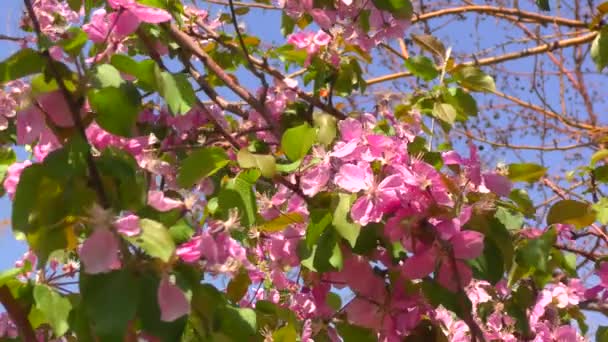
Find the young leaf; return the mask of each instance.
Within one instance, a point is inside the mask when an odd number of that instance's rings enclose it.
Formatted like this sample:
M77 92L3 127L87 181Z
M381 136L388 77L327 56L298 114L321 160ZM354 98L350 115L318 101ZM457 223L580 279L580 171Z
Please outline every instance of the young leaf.
M538 180L546 174L547 168L543 167L543 166L531 163L522 163L518 164L510 164L508 168L508 178L512 181L516 182L519 181L532 183Z
M416 76L428 82L438 77L440 73L436 66L430 58L421 55L408 58L404 63L406 68Z
M149 255L165 262L169 261L175 250L175 245L171 236L167 228L160 223L149 219L141 219L139 223L142 230L140 235L128 238L130 242L139 247Z
M304 219L301 214L297 213L291 213L287 214L282 214L276 218L260 225L258 228L261 231L272 233L277 232L284 230L288 226L292 224L296 224L304 222Z
M341 193L339 195L339 202L336 208L334 213L332 222L336 230L344 239L348 241L352 248L356 245L357 239L362 228L357 224L353 223L349 221L350 215L350 210L353 203L354 202L353 195Z
M204 178L212 175L227 165L230 161L227 154L222 148L217 147L201 148L191 154L187 158L183 160L177 177L177 181L180 186L186 188L191 187Z
M97 113L96 122L103 128L109 132L120 136L129 137L132 135L135 124L140 111L141 101L139 92L134 86L128 83L124 83L119 88L115 87L108 87L97 90L91 90L88 95L89 101L92 108Z
M58 293L46 285L35 285L33 293L36 309L42 314L53 330L55 336L63 336L69 329L68 319L72 306L69 300Z
M547 224L550 225L558 223L574 225L576 228L581 229L590 225L595 221L596 216L590 204L573 200L561 200L553 205L549 210L547 217Z
M305 123L298 126L287 129L283 135L281 142L281 148L290 160L296 161L304 157L308 152L316 140L316 130L307 123Z
M155 71L156 82L159 93L165 100L172 114L177 115L182 115L187 113L194 106L197 101L197 98L192 86L185 74L171 74L161 70L156 66Z
M464 87L472 91L487 92L492 92L496 90L494 79L490 76L486 74L480 69L474 66L463 66L465 67L458 68L454 75L455 79Z
M19 51L0 63L0 84L2 84L14 80L30 75L41 72L46 64L45 58L36 51L28 48Z
M453 124L456 118L457 113L454 107L448 103L444 103L436 102L433 108L433 115L443 121L449 124Z
M601 72L608 64L608 28L603 27L593 41L591 45L591 55L592 59L596 65L597 69Z

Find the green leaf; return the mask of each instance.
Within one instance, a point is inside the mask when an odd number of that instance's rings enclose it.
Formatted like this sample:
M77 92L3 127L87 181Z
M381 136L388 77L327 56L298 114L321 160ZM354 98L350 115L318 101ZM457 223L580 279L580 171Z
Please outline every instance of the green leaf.
M312 249L308 249L304 241L300 242L299 249L299 254L302 261L301 264L312 271L321 273L333 270L340 270L343 265L343 256L335 232L330 230L326 230L317 241L317 244L312 247Z
M558 223L574 225L576 228L581 229L590 225L595 221L596 216L589 203L581 202L574 200L561 200L553 205L549 210L547 217L547 224L550 225Z
M494 243L492 239L486 237L484 240L484 249L482 255L470 262L476 279L481 279L489 281L490 283L494 285L502 279L505 271L504 266L503 256L500 248Z
M341 336L344 342L372 342L377 341L376 333L370 329L369 329L355 325L348 324L348 323L341 322L337 324L336 323L336 327L340 336Z
M332 222L332 214L328 210L324 209L314 209L310 211L310 216L308 226L306 230L306 240L307 248L311 249L317 242L320 237L326 229Z
M126 270L121 270L103 274L94 275L80 274L80 287L82 295L82 305L84 305L86 314L93 326L92 327L95 334L108 340L119 341L123 339L130 321L135 317L139 300L140 291L138 289L138 283L136 278Z
M283 135L281 141L281 148L290 160L295 161L303 158L308 152L313 145L316 139L316 130L307 123L305 123L298 126L287 129Z
M100 126L109 132L120 136L131 137L140 111L141 99L139 92L134 86L128 83L124 83L119 88L113 87L108 87L97 90L91 90L88 95L90 106L97 113L96 120Z
M446 49L444 45L440 40L435 37L431 35L423 34L422 35L412 34L412 38L414 42L424 49L438 56L443 60L446 58Z
M120 74L120 72L115 67L110 64L103 64L96 67L94 71L92 80L94 87L99 88L103 88L110 87L119 88L125 81Z
M58 293L46 285L36 285L34 288L33 294L35 302L35 306L44 316L53 330L54 334L58 337L64 335L69 329L68 319L72 306L69 300Z
M290 213L286 214L282 214L276 218L260 225L258 228L261 231L272 233L277 232L284 230L288 226L292 224L296 224L304 222L304 219L302 215L298 213Z
M126 210L137 211L147 205L147 195L148 185L145 175L141 171L136 161L131 154L121 149L115 148L106 148L102 153L101 157L96 159L96 165L99 170L106 193L111 205L119 211Z
M176 245L178 245L187 242L193 236L195 232L194 228L190 225L182 218L176 223L169 228L169 233L173 240Z
M64 51L72 56L78 56L88 40L87 34L80 28L76 27L71 27L73 28L68 29L67 34L68 37L61 40L57 43L62 47ZM81 0L75 0L79 2L78 6L81 6Z
M454 107L448 103L444 103L436 102L433 108L433 115L443 121L449 124L453 124L456 118L457 113Z
M257 324L256 313L252 309L246 308L237 308L227 305L220 309L218 316L220 331L227 336L232 337L232 341L250 341L257 334Z
M149 255L165 262L169 261L175 250L175 245L171 236L167 228L160 223L149 219L140 219L140 226L142 230L141 234L137 236L127 238L130 242L144 250Z
M522 214L518 213L514 213L507 209L502 207L499 207L496 212L495 217L510 231L516 231L522 228L524 222L524 218Z
M209 147L200 149L190 154L187 158L183 160L177 177L177 182L181 187L188 188L193 186L204 178L212 175L227 165L230 161L229 157L223 149L218 147Z
M36 51L28 48L26 48L12 55L0 63L0 84L1 84L27 76L41 72L46 64L46 61L44 57Z
M463 87L473 91L486 92L494 92L496 89L494 79L490 76L486 74L480 69L478 67L470 66L465 66L458 69L454 75L455 78Z
M3 180L6 175L9 166L16 162L16 157L15 153L13 149L9 147L3 147L1 148L0 149L0 180Z
M521 189L515 189L510 192L509 198L516 203L521 212L528 217L533 216L536 211L533 203L528 194L525 190Z
M223 215L223 219L227 219L229 214L229 210L233 208L238 209L239 215L241 220L241 224L248 227L256 223L257 208L255 195L253 191L253 186L260 174L260 172L256 170L248 170L243 172L242 172L228 183L225 188L220 191L218 197L218 206Z
M387 11L391 13L395 17L399 19L409 19L413 12L413 8L411 2L408 0L373 0L375 7L381 10Z
M521 163L519 164L510 164L508 167L508 178L512 181L517 182L519 181L532 183L537 181L541 178L546 174L547 168L543 167L543 166L531 163Z
M590 165L590 166L594 166L597 162L602 160L606 158L608 158L608 149L603 149L594 153L591 158Z
M474 98L468 93L461 88L450 87L452 88L448 88L448 92L449 96L444 96L444 101L450 104L460 112L464 116L478 116L478 109L477 104Z
M182 115L190 111L197 101L197 98L192 86L185 74L172 74L162 71L157 66L155 69L155 74L158 92L165 100L172 114L177 115Z
M239 273L234 277L230 281L226 289L226 295L233 303L238 304L240 300L244 297L248 289L251 284L251 280L249 277L247 272L242 268Z
M604 225L608 224L608 198L602 197L597 203L593 204L592 208L595 212L597 221Z
M297 341L297 333L293 325L289 324L288 324L275 331L272 336L273 342L288 342Z
M548 272L548 261L550 254L551 248L556 238L556 234L554 230L550 230L538 238L534 239L526 240L522 246L516 250L516 254L515 259L518 265L524 266L530 268L536 269L542 272Z
M603 165L596 168L592 171L596 181L604 183L608 183L608 165Z
M137 78L137 85L149 91L157 90L156 78L155 75L156 63L152 60L144 60L138 62L125 55L116 54L111 57L111 64L121 72L131 75Z
M328 146L332 143L335 138L337 134L337 124L336 119L332 115L321 113L313 113L313 118L315 125L319 130L317 136L319 142L324 145Z
M597 328L596 335L596 342L608 342L608 326L600 326Z
M591 44L591 58L595 64L598 71L602 71L608 64L608 30L604 26L600 31Z
M82 6L82 0L68 0L68 4L70 8L71 9L76 12L78 12Z
M419 55L417 56L411 57L405 60L405 66L411 73L427 82L437 78L440 74L436 66L432 60L425 56Z
M351 207L355 199L355 195L340 193L339 196L339 202L334 212L332 224L334 225L336 231L353 247L356 245L358 236L359 236L361 229L360 225L353 223L349 220Z
M550 11L550 9L549 0L536 0L536 3L539 8L540 9L544 11Z
M273 156L271 155L254 154L250 152L245 148L242 148L237 154L237 161L242 168L258 168L261 172L262 176L268 178L272 178L276 173L277 167L276 162Z

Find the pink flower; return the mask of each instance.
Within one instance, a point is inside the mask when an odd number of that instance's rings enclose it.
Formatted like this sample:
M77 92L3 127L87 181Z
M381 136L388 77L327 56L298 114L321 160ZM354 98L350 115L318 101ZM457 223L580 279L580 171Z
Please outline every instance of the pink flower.
M361 163L357 165L353 164L343 164L335 178L336 184L342 188L350 192L358 192L362 190L366 190L366 194L356 200L351 209L351 216L354 221L362 225L366 225L371 222L380 222L385 208L392 203L398 200L397 192L403 185L400 175L391 175L387 177L378 184L375 181L370 165L365 163Z
M115 221L114 225L118 232L128 237L138 236L141 232L141 228L139 224L139 217L135 215L130 214Z
M170 281L168 275L164 275L160 282L157 295L159 305L161 314L161 320L167 322L172 322L185 315L189 314L190 310L190 304L183 291L176 285Z
M24 169L33 164L28 159L23 162L16 162L9 166L7 170L7 174L3 184L6 192L8 194L9 198L13 199L16 192L20 177Z
M414 255L406 260L402 267L402 274L409 279L419 279L424 277L434 271L437 264L440 265L437 276L437 280L442 286L456 293L459 285L463 287L467 286L472 280L472 272L470 268L463 260L476 258L483 252L483 234L473 231L462 231L452 236L448 241L451 245L453 257L441 251L437 243L430 246L421 246L416 250Z
M93 232L84 242L80 250L80 259L84 266L85 272L91 274L105 273L120 268L121 264L119 256L119 243L115 235L110 230L102 228L100 228L93 231Z
M305 49L308 54L307 58L305 62L305 66L308 66L312 57L320 50L320 48L329 44L331 40L331 36L324 32L325 31L320 31L315 34L315 33L308 31L299 31L301 32L294 33L289 36L287 42L293 45L299 49Z
M169 211L174 209L183 207L183 202L169 198L165 197L162 191L153 190L148 192L148 205L149 205L157 210L162 212Z

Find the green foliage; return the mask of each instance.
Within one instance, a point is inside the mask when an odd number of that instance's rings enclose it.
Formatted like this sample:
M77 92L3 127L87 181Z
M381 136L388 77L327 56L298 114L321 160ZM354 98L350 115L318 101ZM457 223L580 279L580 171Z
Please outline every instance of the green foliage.
M510 180L517 182L527 182L532 183L537 181L545 175L548 169L543 166L531 163L520 163L518 164L510 164L508 168L508 176Z
M165 71L161 71L157 66L154 70L154 74L157 88L159 93L166 101L170 111L175 115L182 115L191 110L198 100L190 82L185 74L172 74Z
M140 219L140 225L142 232L140 235L134 237L128 238L129 241L143 250L149 255L165 262L169 261L175 250L175 245L171 236L167 228L160 223L147 219Z
M472 66L466 66L458 68L455 72L453 76L461 86L472 91L485 92L494 92L496 89L495 83L493 78L485 73L480 69L476 67Z
M421 55L408 58L405 62L405 66L411 73L425 81L431 81L439 76L439 72L436 66L433 61L429 58Z
M90 105L97 114L96 121L101 127L111 133L121 136L129 137L132 136L134 127L141 109L141 100L140 95L136 88L130 84L125 83L117 87L111 86L96 90L91 90L88 95ZM109 74L108 77L101 82L115 82L109 78Z
M305 156L313 145L316 140L316 130L306 123L305 123L298 126L287 129L283 135L281 141L281 148L289 159L293 161L297 161Z
M332 223L337 233L345 239L353 247L356 245L358 236L359 236L361 229L360 225L353 223L349 220L351 207L356 197L355 195L340 193L338 196L338 203L334 212Z
M141 293L138 289L138 279L127 270L121 270L104 274L94 275L80 274L80 288L82 295L82 305L84 306L86 315L91 323L93 332L97 335L104 341L114 341L122 339L130 322L135 316L139 301L139 297Z
M201 148L193 152L186 158L182 161L177 179L179 185L185 188L188 188L193 186L204 178L211 176L226 166L230 161L226 153L223 149L217 147Z
M591 56L598 70L598 71L602 71L608 64L608 28L602 27L598 34L593 41L591 45Z
M228 218L229 210L234 208L238 209L241 224L247 227L256 223L257 205L255 199L255 195L253 191L253 186L259 177L260 176L260 172L256 170L247 170L242 172L237 176L228 182L224 188L219 192L218 199L219 208L224 219Z
M277 170L276 161L272 155L268 155L254 154L250 152L246 149L241 149L237 155L237 161L240 167L245 168L258 168L263 176L267 178L273 178Z
M581 229L592 224L595 220L595 214L590 204L573 200L560 200L551 207L547 215L547 224L550 225L557 223L568 224L573 224L576 228Z
M37 73L42 72L44 66L46 61L42 55L36 51L28 48L26 48L12 55L0 63L0 84L1 84L27 76Z
M372 342L377 340L375 334L369 329L346 323L337 323L336 327L340 336L344 342Z
M68 319L72 306L69 300L61 295L51 288L45 285L34 285L33 295L35 303L35 310L40 313L49 324L53 330L55 336L63 336L69 329Z

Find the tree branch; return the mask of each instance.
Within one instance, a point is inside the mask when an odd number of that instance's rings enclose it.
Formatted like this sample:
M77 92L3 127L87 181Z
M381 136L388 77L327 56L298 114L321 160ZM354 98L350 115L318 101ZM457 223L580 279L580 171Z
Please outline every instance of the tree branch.
M12 295L10 289L5 285L0 287L0 301L15 324L19 332L19 336L23 339L24 342L35 342L37 341L35 333L28 319L28 314L27 312Z

